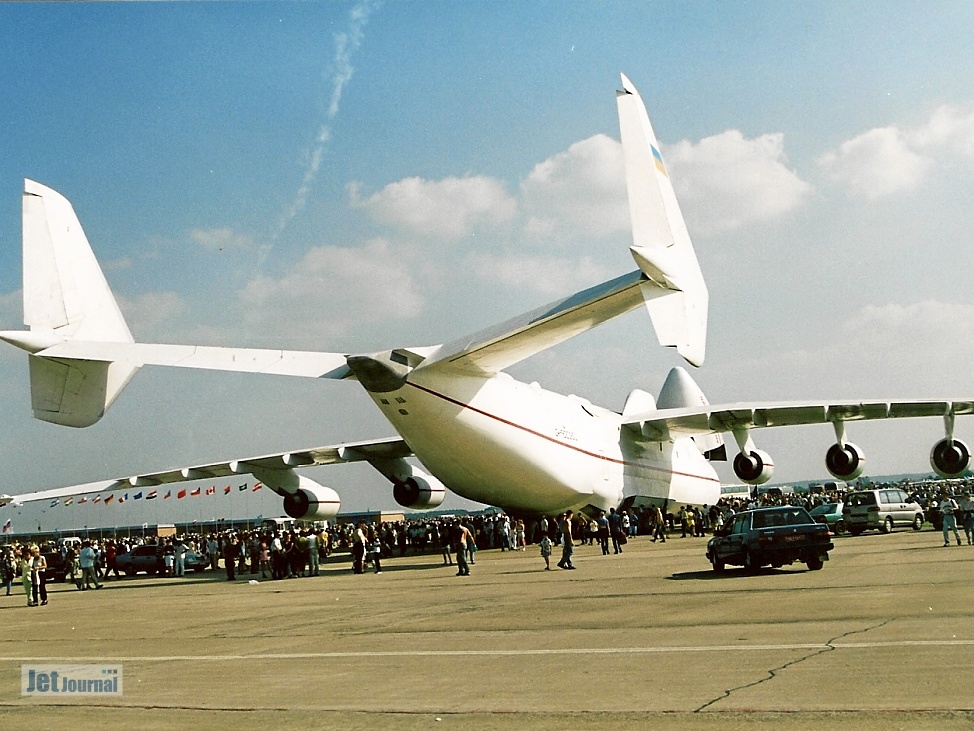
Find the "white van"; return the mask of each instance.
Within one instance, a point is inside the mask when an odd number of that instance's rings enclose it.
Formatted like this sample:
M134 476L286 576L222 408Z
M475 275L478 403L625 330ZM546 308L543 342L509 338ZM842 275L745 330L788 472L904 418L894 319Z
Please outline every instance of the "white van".
M904 490L897 488L887 488L852 492L846 494L842 513L845 526L852 535L858 535L868 529L878 529L889 534L895 526L909 526L918 531L922 528L924 516L921 506L917 503L910 500L909 496Z

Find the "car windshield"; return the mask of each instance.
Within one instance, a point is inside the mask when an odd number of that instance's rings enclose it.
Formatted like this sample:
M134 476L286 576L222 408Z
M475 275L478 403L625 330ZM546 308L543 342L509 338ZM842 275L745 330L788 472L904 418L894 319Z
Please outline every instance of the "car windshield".
M753 527L757 529L762 528L768 528L789 525L800 525L809 523L808 514L804 509L799 508L784 510L778 510L755 513L753 517Z
M833 503L825 504L818 506L811 511L811 514L827 514L831 513L836 512L837 504Z

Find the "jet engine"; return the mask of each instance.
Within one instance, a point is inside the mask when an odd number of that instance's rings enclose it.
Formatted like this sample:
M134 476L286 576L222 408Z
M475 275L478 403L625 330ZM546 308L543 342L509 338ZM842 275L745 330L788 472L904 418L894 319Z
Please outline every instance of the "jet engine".
M961 476L969 467L971 458L969 446L964 442L956 439L944 438L936 443L930 452L930 463L934 471L942 478L949 479Z
M331 520L338 514L340 507L340 498L335 490L321 485L301 475L298 489L294 492L286 494L284 498L284 509L287 515L297 520L308 521L316 521Z
M864 468L865 457L863 451L856 445L846 441L843 446L838 443L832 445L826 453L826 465L830 474L837 479L846 481L853 480L860 476Z
M414 474L404 480L398 480L394 483L393 496L397 503L404 507L414 509L431 509L439 506L445 498L445 487L434 477L427 475L421 476Z
M738 478L747 484L758 485L768 482L773 475L774 465L770 455L760 449L752 449L746 453L742 452L738 453L733 462L734 471Z

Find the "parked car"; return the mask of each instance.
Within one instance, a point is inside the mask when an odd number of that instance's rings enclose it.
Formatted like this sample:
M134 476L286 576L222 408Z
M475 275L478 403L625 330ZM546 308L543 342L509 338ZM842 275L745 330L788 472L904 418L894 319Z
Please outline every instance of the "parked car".
M144 545L135 547L131 552L121 554L115 559L118 570L132 577L140 571L151 575L164 572L164 547L155 545ZM187 550L184 556L184 563L186 571L201 572L208 567L208 563L202 555L196 552Z
M843 510L843 519L847 528L852 535L860 535L864 530L877 529L889 534L897 526L910 526L915 530L921 530L924 520L924 514L920 505L912 500L904 490L897 488L888 488L852 492L846 494Z
M152 545L141 545L133 548L130 552L121 554L116 557L116 565L118 570L130 576L143 572L151 575L162 572L164 567L162 550L162 546Z
M63 582L66 581L67 574L70 573L70 565L63 559L59 550L46 550L41 553L46 558L47 568L45 574L47 583Z
M197 552L188 550L184 556L184 563L186 571L192 571L198 573L204 571L209 567L209 563L203 555Z
M816 522L825 523L833 533L838 534L846 530L845 524L842 513L844 502L836 502L820 504L808 512Z
M707 557L716 572L723 571L726 564L740 565L749 571L755 571L762 566L769 565L775 568L798 561L805 563L809 570L818 570L822 568L833 546L828 526L815 521L804 508L796 506L784 506L749 510L736 514L727 525L718 530L707 546Z

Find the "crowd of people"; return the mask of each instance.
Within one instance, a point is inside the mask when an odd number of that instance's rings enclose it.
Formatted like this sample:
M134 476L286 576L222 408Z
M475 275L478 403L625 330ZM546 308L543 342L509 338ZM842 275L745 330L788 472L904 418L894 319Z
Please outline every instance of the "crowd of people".
M374 524L362 522L310 528L276 527L208 533L187 533L179 536L86 540L78 544L66 541L45 545L14 543L0 547L0 573L8 597L18 576L30 607L48 604L47 583L52 563L80 590L101 589L104 581L121 578L118 558L141 545L154 546L158 562L151 572L164 576L184 577L188 554L196 554L214 571L222 566L230 582L240 574L273 581L320 575L321 564L335 554L350 556L353 573L364 574L369 566L380 575L384 559L415 553L441 554L444 565L457 567L457 576L467 576L479 550L525 551L529 545L538 545L547 570L555 547L563 552L558 567L573 570L572 554L576 545L598 545L603 555L622 553L629 540L646 535L652 542L706 536L721 528L735 512L772 505L800 505L810 510L819 504L843 501L846 490L834 488L808 493L767 492L746 498L723 499L713 506L676 506L674 511L656 505L632 506L591 516L571 513L525 520L502 513L424 518ZM953 518L955 508L971 544L974 539L974 501L970 497L974 484L936 483L909 484L910 496L926 510L939 510L952 517L944 521L944 541L948 545L948 523L960 542Z

